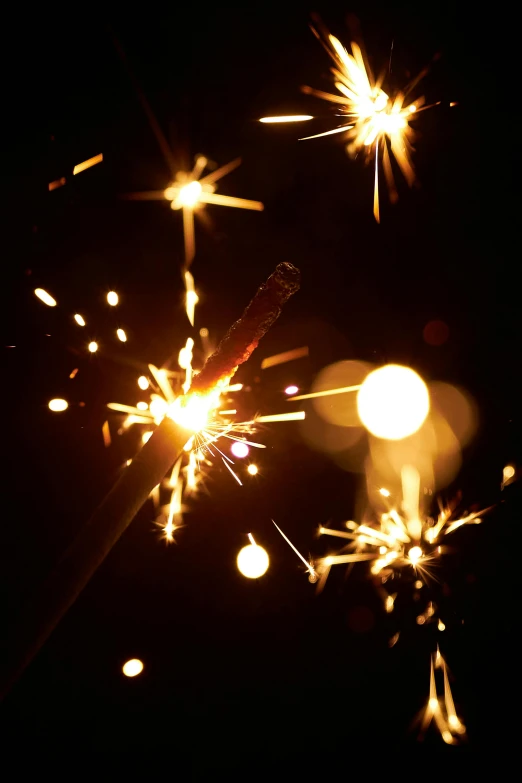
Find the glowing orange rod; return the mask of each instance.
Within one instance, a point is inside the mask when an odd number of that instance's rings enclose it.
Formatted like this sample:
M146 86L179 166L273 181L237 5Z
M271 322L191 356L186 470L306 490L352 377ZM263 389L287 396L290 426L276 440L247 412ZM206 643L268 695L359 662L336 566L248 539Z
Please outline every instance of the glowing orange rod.
M353 125L346 125L321 133L312 135L307 137L303 137L298 140L309 140L318 138L346 131L353 128Z
M306 568L312 577L317 578L317 574L311 563L307 561L293 544L290 540L283 532L280 527L276 524L274 520L271 520L276 528L284 539L304 564Z
M309 355L309 349L307 345L299 348L294 349L268 357L262 360L261 366L261 370L267 369L271 367L307 356Z
M195 256L195 237L194 216L194 212L192 208L184 205L182 209L183 219L184 245L185 251L185 262L187 266L190 266ZM193 315L192 317L191 325L193 326Z
M353 385L355 386L344 387L336 389L320 391L318 392L295 396L288 398L288 401L295 401L299 400L308 399L333 395L353 392L358 391L361 387L361 385Z
M220 194L212 193L203 191L199 196L199 200L202 202L219 205L240 208L257 211L264 211L264 206L262 202L240 198L232 197Z
M287 116L271 116L260 118L259 122L268 124L285 123L290 123L307 121L313 119L313 116L309 115L289 115Z
M101 153L81 163L76 165L73 170L73 175L76 175L93 166L103 161L103 154Z
M283 414L279 414L260 416L255 419L252 423L260 422L258 423L280 422L285 421L304 420L306 415L304 411L300 411L291 413Z

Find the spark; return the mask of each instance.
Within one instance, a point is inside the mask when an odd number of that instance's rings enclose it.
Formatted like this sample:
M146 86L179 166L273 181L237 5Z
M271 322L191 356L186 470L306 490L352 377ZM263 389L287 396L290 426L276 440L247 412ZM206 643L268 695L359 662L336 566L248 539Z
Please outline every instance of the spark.
M284 391L286 395L294 395L298 392L298 387L294 385L289 385L291 386L286 387Z
M118 294L114 291L109 291L106 297L107 301L110 306L117 306L119 302L119 298Z
M93 353L97 352L98 348L98 344L96 341L92 341L88 344L88 348L89 352Z
M194 326L195 307L199 300L199 298L194 288L194 278L190 272L186 271L184 276L185 280L186 294L186 313L191 326Z
M273 524L284 539L289 545L299 558L304 564L309 574L314 580L317 579L317 574L314 568L312 563L307 561L304 557L297 549L290 540L284 533L278 525L272 520Z
M49 401L48 406L51 411L56 412L62 412L68 408L68 402L63 399L57 398Z
M76 376L78 372L78 368L74 368L71 372L69 376L70 379L74 379Z
M147 390L151 384L146 376L140 376L137 381L139 388L143 390Z
M86 322L82 315L78 314L73 315L75 321L78 325L82 327L86 326Z
M195 237L194 214L206 204L212 204L258 211L262 211L264 207L261 202L217 194L215 183L240 165L242 159L237 159L202 177L204 171L208 164L208 160L203 156L198 156L192 172L178 172L174 183L163 191L162 196L168 200L173 210L182 210L185 253L185 266L188 270L195 256Z
M228 470L235 479L239 485L243 485L239 477L238 476L230 466L223 456L222 459L223 463Z
M306 121L313 119L313 115L289 115L285 116L280 116L264 117L259 119L259 122L268 124L301 122Z
M149 406L145 401L141 401L136 404L136 408L141 411L145 411L148 410Z
M127 340L127 336L124 330L120 328L119 327L116 331L116 332L118 339L122 342L126 342Z
M234 456L240 459L247 457L249 453L249 449L247 444L241 441L235 441L231 447L231 451Z
M103 154L101 153L97 155L74 166L73 172L73 176L78 174L91 167L103 161Z
M309 355L309 350L308 346L304 346L298 348L283 352L263 359L261 365L261 370L267 369L275 366L305 357Z
M252 476L254 476L258 474L258 467L253 463L252 463L248 465L247 472Z
M321 39L335 67L331 68L335 87L340 95L304 87L302 91L333 103L347 120L341 126L306 138L315 138L345 132L347 141L347 151L353 157L363 151L368 162L373 158L375 170L374 183L374 218L380 222L379 195L379 167L383 168L391 203L396 202L398 197L391 165L391 156L395 159L410 188L416 180L412 159L414 132L409 123L416 118L424 102L422 97L408 104L407 96L423 76L424 72L402 91L389 95L382 87L382 79L374 80L359 45L354 41L349 52L334 35L325 34L324 40L314 31L317 37Z
M430 667L430 677L429 698L421 720L421 730L423 735L433 720L443 740L447 744L457 744L459 736L462 740L466 733L466 728L457 715L451 690L447 669L447 664L437 647L436 653L431 654ZM443 689L444 696L439 696L437 690L437 682L435 674L436 669L442 669Z
M50 307L55 307L57 304L57 302L48 292L41 288L34 289L34 294L45 304Z

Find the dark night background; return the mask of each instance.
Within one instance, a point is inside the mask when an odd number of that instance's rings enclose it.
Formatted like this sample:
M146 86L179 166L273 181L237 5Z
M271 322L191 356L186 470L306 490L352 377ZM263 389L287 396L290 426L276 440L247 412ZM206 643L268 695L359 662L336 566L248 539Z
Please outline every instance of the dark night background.
M200 151L221 165L240 155L244 164L219 183L219 192L264 201L263 214L208 206L208 226L197 224L193 271L200 296L196 324L220 336L278 261L288 260L301 267L304 285L238 378L255 387L256 403L276 413L284 404L280 390L291 381L305 388L322 367L339 359L406 362L427 378L460 384L473 395L480 409L480 427L448 496L462 489L464 507L497 505L481 525L455 534L457 553L448 571L453 597L444 648L454 679L453 692L470 737L465 747L445 747L435 731L419 746L409 724L428 696L430 629L414 628L389 651L387 620L368 580L336 573L318 597L269 520L273 516L302 552L314 551L317 524L348 519L360 506L363 479L304 446L296 424L273 425L267 432L260 476L241 488L219 467L185 515L185 526L171 548L156 539L150 507L143 509L3 705L5 746L63 759L67 748L84 760L102 751L125 759L170 757L171 775L226 773L253 780L264 765L296 764L293 775L351 769L355 759L379 775L420 757L459 764L478 752L493 752L504 762L512 745L517 662L519 501L516 484L499 493L503 466L520 458L520 328L516 289L517 217L510 203L518 152L509 148L509 85L500 86L515 51L508 42L509 19L434 7L368 9L326 3L317 9L332 32L348 42L345 11L356 11L375 70L387 63L393 39L392 80L399 86L440 53L418 92L443 104L418 118L415 162L421 187L410 192L401 181L399 203L392 208L383 195L381 226L371 217L372 171L348 159L339 137L298 143L303 126L261 126L255 119L268 114L309 113L321 117L306 126L310 133L332 128L331 107L298 91L301 83L327 89L329 60L308 29L310 7L207 9L194 4L167 12L153 5L119 14L17 16L4 30L3 73L4 274L7 309L3 361L7 438L2 539L2 577L6 628L117 477L121 462L134 454L132 434L105 450L101 435L107 401L136 402L136 373L150 360L159 365L182 346L189 332L182 307L182 218L164 202L124 201L123 193L166 188L171 176L121 54L121 47L173 150L177 166L187 169ZM250 530L269 552L272 567L254 584L239 575L234 560ZM262 357L308 343L311 358L259 373ZM50 194L46 185L101 151L105 161ZM447 322L450 338L439 348L426 345L422 329L434 318ZM121 665L129 657L143 658L146 671L134 681L121 677ZM38 285L53 293L60 307L46 309L31 293ZM46 401L63 395L71 404L66 414L52 415ZM373 613L373 627L363 632L353 620L363 606ZM119 309L106 308L103 295L112 287L122 295ZM121 322L130 338L124 347L110 336ZM101 351L92 357L83 350L87 339L98 339ZM74 311L87 314L85 333L71 322Z

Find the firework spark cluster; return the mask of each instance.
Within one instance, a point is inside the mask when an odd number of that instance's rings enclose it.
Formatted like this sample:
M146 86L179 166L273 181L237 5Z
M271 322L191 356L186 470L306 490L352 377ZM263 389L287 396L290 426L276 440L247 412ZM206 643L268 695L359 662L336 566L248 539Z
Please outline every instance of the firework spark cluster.
M459 527L479 524L486 510L456 516L454 507L440 504L437 516L430 516L422 506L422 487L426 477L423 465L435 458L417 434L437 425L430 412L432 391L412 369L391 365L375 370L368 366L358 378L303 394L294 383L284 390L289 400L327 401L329 417L337 415L332 399L339 400L345 417L348 398L356 398L357 420L341 425L367 432L371 444L406 442L413 444L408 455L395 470L401 490L395 494L383 485L378 488L378 503L372 503L363 522L347 521L342 529L320 525L319 536L341 542L337 549L317 557L306 559L274 521L275 527L301 561L312 583L322 590L333 566L364 567L381 597L386 614L392 615L404 591L422 593L424 601L416 617L417 626L432 625L440 633L447 628L431 590L447 553L446 539ZM257 424L305 419L305 410L288 413L270 413L242 418L247 388L224 377L200 394L192 393L199 370L196 357L206 359L213 352L208 328L198 330L201 346L189 335L181 339L176 370L149 364L145 373L136 377L127 397L136 403L108 402L111 417L102 424L104 446L110 447L115 430L119 436L138 427L144 444L166 415L195 432L169 472L151 494L157 524L166 542L173 542L175 531L182 526L185 507L203 485L208 472L222 466L239 486L260 472L256 461L247 460L252 448L261 451L266 447L255 439ZM398 168L410 187L416 181L412 158L414 135L411 123L425 107L423 98L410 98L423 73L401 91L385 90L383 77L374 78L362 48L354 41L347 50L336 37L321 28L313 30L333 62L331 73L337 94L307 87L303 91L333 104L343 121L336 128L304 137L310 139L343 133L350 156L363 155L374 167L373 214L380 222L379 171L383 170L391 202L398 200L393 168ZM195 216L208 204L258 211L264 208L261 202L216 193L217 182L240 165L239 158L222 167L213 167L205 156L198 155L191 171L180 171L164 190L129 194L135 200L161 199L182 214L184 261L182 269L186 315L191 334L197 322L198 293L192 267L196 254ZM454 744L465 738L466 728L456 712L446 663L437 643L430 660L428 702L420 718L421 735L434 723L445 743ZM249 544L238 553L238 568L248 579L261 577L269 566L269 556L249 533ZM308 356L308 346L299 346L263 359L261 370ZM312 114L261 118L266 124L312 121ZM43 288L33 292L45 306L57 307L57 300ZM103 161L102 153L74 167L73 176ZM70 402L57 397L47 404L55 414L66 411ZM141 661L127 661L125 676L134 677L144 668ZM113 334L121 343L128 344L128 334L119 324ZM107 305L117 308L120 298L116 291L106 293ZM80 330L90 326L81 313L71 314ZM515 479L514 467L505 466L503 486ZM85 350L93 355L100 349L97 340L85 341ZM67 183L64 177L48 185L51 192ZM399 641L400 627L390 639L390 647Z

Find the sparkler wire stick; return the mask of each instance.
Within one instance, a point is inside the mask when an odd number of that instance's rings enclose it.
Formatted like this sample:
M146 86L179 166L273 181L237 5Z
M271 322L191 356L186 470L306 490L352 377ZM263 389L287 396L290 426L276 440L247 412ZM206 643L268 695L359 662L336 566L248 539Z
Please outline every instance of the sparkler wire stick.
M8 692L48 638L56 626L74 602L149 496L154 487L159 484L182 452L185 444L193 434L166 416L151 437L131 463L99 506L51 574L26 607L16 626L8 636L9 646L3 652L0 673L0 700ZM232 376L238 364L247 360L262 337L280 314L282 305L299 287L300 271L290 263L278 264L275 271L259 289L240 319L229 330L196 379L204 378L196 385L199 392L210 390L223 377Z

